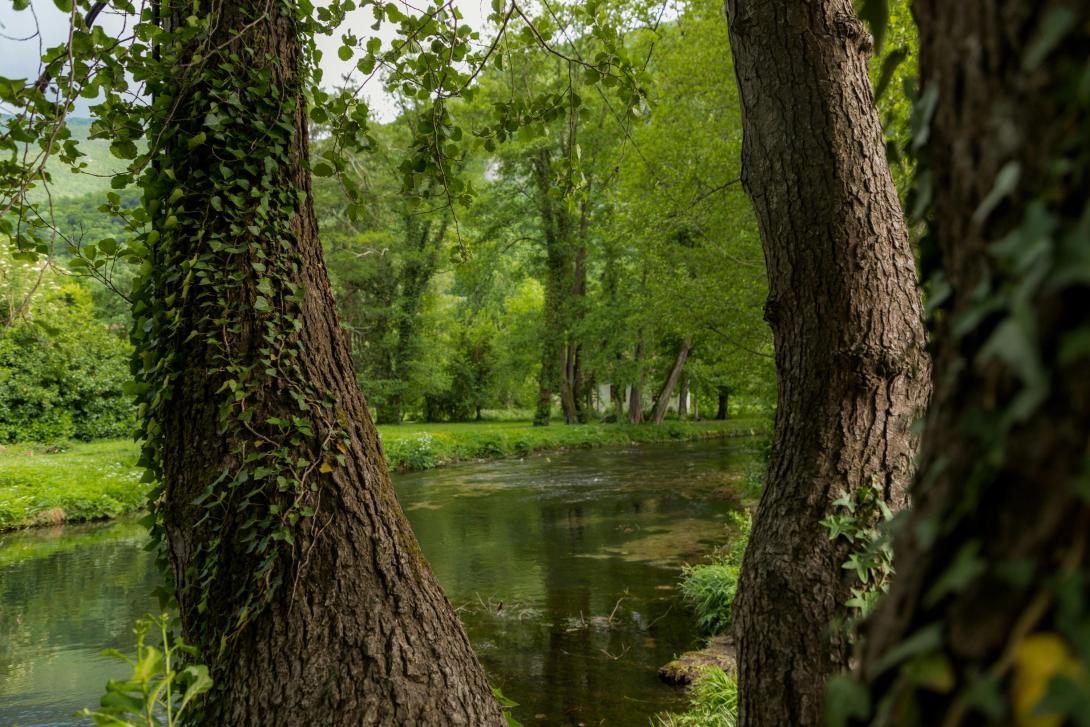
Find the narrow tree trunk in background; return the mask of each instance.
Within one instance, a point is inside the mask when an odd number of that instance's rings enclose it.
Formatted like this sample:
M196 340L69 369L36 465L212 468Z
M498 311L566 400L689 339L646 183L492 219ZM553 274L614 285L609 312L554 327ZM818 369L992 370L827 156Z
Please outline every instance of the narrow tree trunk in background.
M678 413L678 417L683 420L688 417L688 407L689 385L688 374L683 370L678 386L679 394Z
M578 351L570 345L565 349L564 362L564 368L560 383L561 403L566 425L578 422L580 405L578 398Z
M572 300L570 309L572 313L568 322L568 331L569 345L573 351L573 358L571 382L575 407L575 422L586 423L589 417L588 408L584 404L588 384L583 369L583 346L579 339L579 329L585 315L586 307L587 275L587 237L589 221L586 196L581 203L580 221L578 227L578 241L574 256L574 279Z
M624 416L624 404L623 389L617 384L610 384L610 389L611 399L613 403L615 417L618 423L622 423Z
M726 387L719 387L717 392L718 396L718 406L716 416L715 415L716 420L725 420L729 418L729 396L730 390Z
M661 424L664 420L671 396L681 375L691 349L691 343L689 339L685 339L679 346L674 363L657 397L653 413L653 424Z
M756 211L766 257L770 290L764 314L774 333L779 389L773 448L766 487L755 516L734 607L734 631L738 644L740 727L823 724L823 683L848 665L849 643L833 622L843 614L849 584L842 567L850 549L843 538L833 543L821 523L842 494L877 481L891 506L903 504L916 446L910 427L927 402L929 366L913 257L887 159L867 72L871 40L848 0L825 0L803 3L772 3L759 0L726 0L731 44L743 111L743 182Z
M168 255L149 288L156 306L175 306L178 316L162 333L156 353L174 367L169 401L158 409L164 494L160 511L175 578L184 633L216 664L216 686L205 706L204 723L231 727L387 724L502 725L504 721L459 620L439 587L395 498L375 428L360 393L330 289L312 206L306 107L301 76L301 32L290 4L247 1L215 4L206 61L211 78L194 79L181 72L173 94L173 133L166 151L183 194L177 225L165 229L157 254ZM271 591L270 601L236 632L231 620L253 595L256 564L244 521L264 515L277 488L224 500L214 518L198 501L255 449L254 436L277 437L270 420L287 412L307 421L316 439L336 425L343 461L308 478L317 487L317 512L293 525L294 548L279 552L281 585ZM245 109L246 118L221 122L237 134L245 131L264 152L280 144L284 122L295 131L279 156L267 156L265 166L240 159L213 130L197 151L186 148L213 115L216 99L253 97L244 80L264 74L282 94L277 101ZM270 375L263 368L253 373L248 394L249 427L234 421L221 430L220 407L232 398L235 371L263 366L260 330L291 310L298 353L297 373ZM233 224L236 218L221 213L220 195L239 191L229 179L253 178L256 165L262 185L298 206L271 211L290 219L283 234L262 236ZM298 286L303 300L290 304L286 297L257 298L265 279L257 270L259 260L283 260L296 278L272 283ZM210 583L195 582L194 563L212 547L219 553L219 567ZM297 375L323 399L302 408L282 377ZM298 457L324 456L321 442L309 436L283 443ZM203 254L216 275L180 279L180 264ZM207 316L219 293L240 324L222 327ZM180 0L173 7L175 20L208 12L208 6ZM238 243L222 253L208 247L209 236ZM241 284L225 288L219 272L234 274ZM250 220L263 220L255 198ZM226 636L227 649L221 657L218 634ZM255 473L245 489L262 481ZM275 128L271 142L262 130Z
M931 178L934 199L926 259L938 262L951 292L937 317L935 395L924 431L920 465L913 491L913 511L895 539L895 579L868 625L860 670L886 724L1075 724L1085 720L1085 627L1090 595L1090 508L1087 503L1087 444L1090 440L1090 352L1085 344L1090 327L1090 277L1086 276L1090 206L1090 104L1086 92L1090 5L1077 1L928 0L913 5L920 26L920 87L938 95L923 164ZM1029 716L1052 676L1071 677L1059 703L1077 704L1069 713ZM922 690L911 677L916 662L941 666L944 689ZM895 657L894 649L917 634L929 634L926 648L913 650L911 663ZM984 305L989 314L965 325ZM971 691L988 699L968 700Z
M629 393L628 416L629 423L634 424L638 424L643 421L642 396L643 388L645 383L646 375L642 368L643 350L643 342L641 337L636 346L634 357L636 365L639 371L638 379L631 384Z

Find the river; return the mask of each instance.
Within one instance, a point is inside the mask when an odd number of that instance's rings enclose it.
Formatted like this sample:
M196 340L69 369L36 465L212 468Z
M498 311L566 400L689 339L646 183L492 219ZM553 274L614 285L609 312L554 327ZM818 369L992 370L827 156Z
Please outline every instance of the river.
M656 668L698 643L693 617L681 603L675 587L682 564L697 560L730 537L727 514L738 505L741 473L755 453L751 441L737 440L575 451L552 455L455 466L394 477L396 489L425 553L452 603L459 611L477 653L494 683L519 704L514 715L526 725L646 725L653 714L683 705L683 694L659 681ZM125 670L98 653L108 647L132 651L132 620L157 608L151 593L158 579L142 526L130 521L0 535L0 725L81 725L72 713L84 706L95 706L106 678L123 676Z

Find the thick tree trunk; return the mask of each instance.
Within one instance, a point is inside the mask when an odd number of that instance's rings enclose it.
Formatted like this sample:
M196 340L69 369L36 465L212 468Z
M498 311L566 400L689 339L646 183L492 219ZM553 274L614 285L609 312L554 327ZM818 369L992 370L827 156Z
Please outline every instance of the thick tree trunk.
M1090 326L1090 278L1086 277L1090 188L1090 100L1073 92L1078 78L1085 84L1090 36L1090 6L1080 1L1015 2L931 0L914 4L920 28L921 87L938 96L924 159L934 189L929 258L938 262L951 291L936 319L936 392L925 428L912 512L895 541L896 576L867 629L861 671L885 724L1076 724L1085 719L1085 627L1090 584L1090 508L1087 503L1087 444L1090 438L1090 358L1085 342ZM1072 711L1029 716L1052 676L1072 678L1057 694L1079 695ZM914 664L933 664L942 675L943 689L920 689ZM919 646L908 663L894 652L911 637Z
M842 566L850 550L843 539L832 542L821 523L841 495L876 481L891 505L903 504L916 444L909 427L927 402L929 366L913 257L888 163L866 68L871 40L848 0L778 3L753 0L725 1L743 113L743 182L754 204L765 252L770 290L764 313L774 332L779 393L770 469L744 560L734 612L739 672L739 724L743 726L821 725L824 681L848 665L849 643L835 624L850 594Z
M717 392L718 404L716 416L715 415L716 420L725 420L729 418L729 398L730 390L726 387L719 387Z
M679 346L674 363L658 394L653 412L653 422L658 425L663 422L668 409L669 401L681 375L691 349L691 343L689 339L685 339Z
M503 725L503 719L463 629L428 566L395 497L376 431L360 393L328 283L311 200L306 106L301 75L301 34L291 4L249 1L216 4L203 67L203 79L180 69L176 86L163 92L174 106L166 155L172 165L164 196L172 187L184 191L157 247L151 307L136 311L138 328L155 309L173 311L146 362L159 360L156 371L170 370L164 402L152 402L160 435L164 495L159 508L176 585L184 633L213 664L216 686L203 710L206 725L355 725L374 724ZM299 476L280 481L249 464L277 447ZM297 496L315 510L294 523L279 522L276 508L291 508ZM262 548L275 560L271 583L257 584L253 575L264 567ZM227 146L228 133L251 138L254 157ZM175 19L207 12L207 7L181 1L173 6ZM284 344L287 359L270 369L267 347ZM197 275L185 275L191 260L203 260ZM277 537L286 533L294 542L276 550ZM283 220L275 235L264 226L268 220ZM224 205L251 205L243 216ZM285 278L264 272L275 263ZM297 398L300 391L313 391L314 400ZM221 309L227 324L208 314ZM294 433L283 435L283 417ZM273 547L257 540L272 537Z

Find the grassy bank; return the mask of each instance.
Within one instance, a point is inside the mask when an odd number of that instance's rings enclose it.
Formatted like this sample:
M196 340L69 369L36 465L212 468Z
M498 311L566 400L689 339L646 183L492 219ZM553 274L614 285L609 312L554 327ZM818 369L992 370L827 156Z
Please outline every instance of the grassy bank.
M48 447L29 444L0 446L0 530L116 517L141 509L147 489L136 466L138 447L126 439ZM740 419L723 422L667 422L661 426L598 424L536 428L525 422L490 422L480 423L403 425L379 427L390 468L399 471L423 470L463 461L524 456L541 451L748 435L768 430L764 420Z

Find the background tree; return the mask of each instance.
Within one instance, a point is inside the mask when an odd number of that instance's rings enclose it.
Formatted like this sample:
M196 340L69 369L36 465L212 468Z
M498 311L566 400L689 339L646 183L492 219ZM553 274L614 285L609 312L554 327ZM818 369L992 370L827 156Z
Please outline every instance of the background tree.
M728 0L726 8L743 117L743 181L756 211L768 267L769 293L764 312L775 338L779 394L769 473L744 559L734 608L739 670L740 725L818 725L823 719L824 680L848 666L849 643L835 624L850 596L842 568L849 546L829 539L822 523L838 497L874 482L891 505L903 504L916 446L909 427L928 400L929 368L913 257L889 167L867 71L872 39L846 0L786 6L746 0Z

